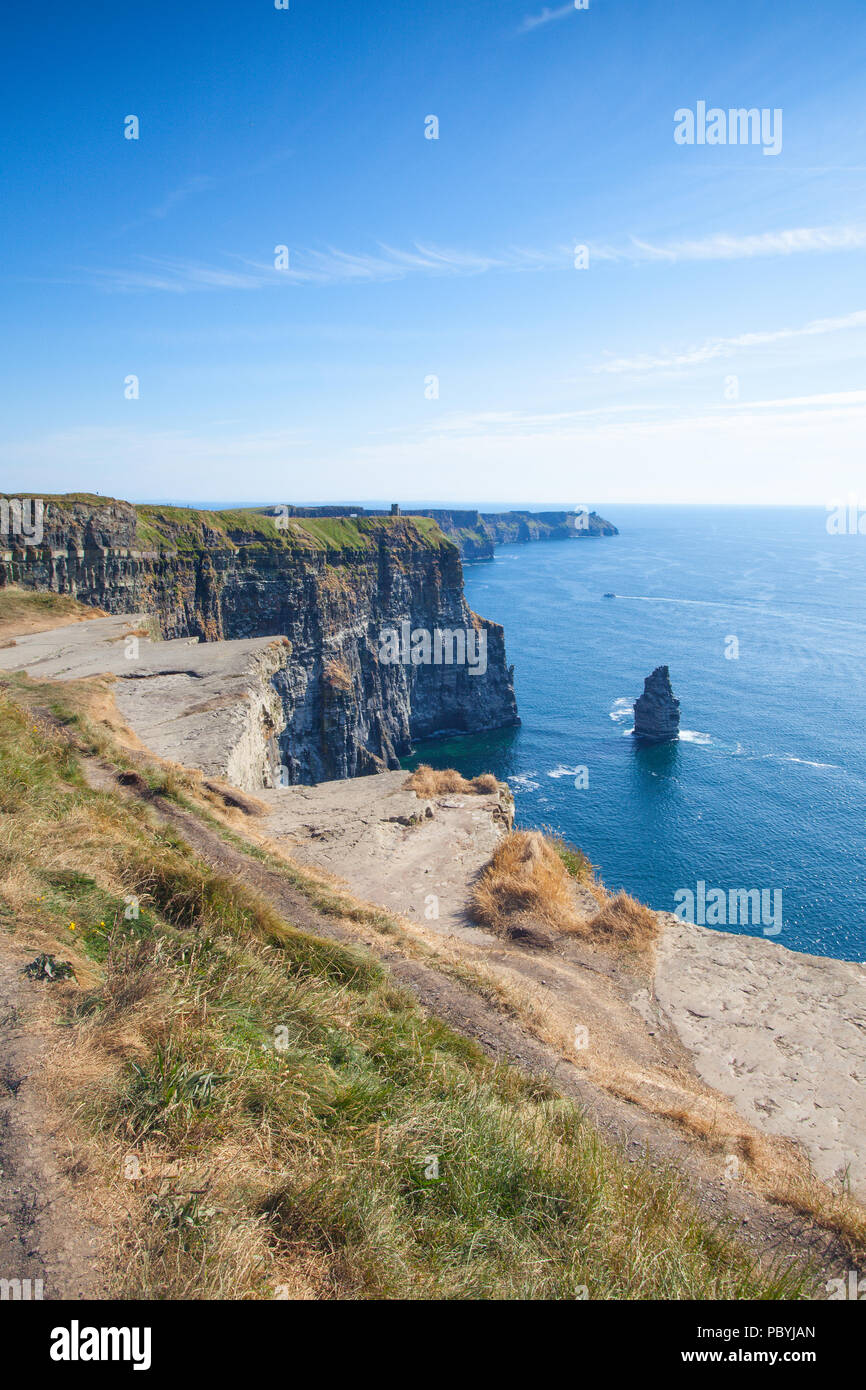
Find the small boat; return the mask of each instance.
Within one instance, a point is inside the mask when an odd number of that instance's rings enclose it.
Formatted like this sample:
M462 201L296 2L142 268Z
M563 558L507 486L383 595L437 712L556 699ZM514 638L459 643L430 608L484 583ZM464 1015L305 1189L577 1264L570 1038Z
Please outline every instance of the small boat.
M603 596L605 598L615 598L617 595L613 592L605 592Z

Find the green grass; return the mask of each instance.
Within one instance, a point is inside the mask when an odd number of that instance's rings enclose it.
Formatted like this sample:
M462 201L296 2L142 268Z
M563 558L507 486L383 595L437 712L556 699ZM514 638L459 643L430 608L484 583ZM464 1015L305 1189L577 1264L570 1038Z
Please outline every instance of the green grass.
M427 548L446 549L452 544L433 519L421 517L332 517L312 518L290 517L280 526L266 508L240 508L212 510L150 504L134 504L137 519L136 544L143 550L172 550L186 554L210 547L214 532L220 539L220 544L227 549L269 547L276 544L289 549L319 551L375 551L382 533L392 533ZM117 499L82 493L42 497L47 505L46 518L56 525L66 507L98 509L116 503ZM15 494L23 498L36 494Z
M579 849L554 836L552 840L553 847L563 863L569 875L579 883L587 884L593 881L595 874L594 866L590 862L586 855Z
M448 548L454 544L453 540L443 533L435 519L419 516L411 518L413 524L422 536L430 543L441 549Z
M40 619L52 617L63 618L70 615L86 611L83 606L70 596L47 592L40 592L25 590L10 586L2 586L0 590L0 627L29 618L36 618Z
M394 532L436 549L448 543L434 522L425 518L360 517L287 518L284 524L277 526L277 519L258 509L208 511L143 505L136 508L138 519L138 544L145 549L174 549L187 552L206 546L208 531L217 533L227 548L279 545L284 548L317 551L375 551L382 532Z
M169 548L184 551L204 548L208 531L218 533L227 548L235 548L230 533L238 532L250 537L252 541L279 542L282 538L274 519L254 510L214 511L165 506L140 505L136 507L138 544L145 549Z
M126 1297L272 1297L279 1284L295 1281L322 1296L399 1299L766 1298L797 1296L806 1286L800 1276L761 1271L735 1238L696 1213L677 1174L626 1161L553 1086L490 1061L478 1046L422 1012L372 955L300 931L244 885L209 868L144 805L87 788L69 740L81 737L83 718L71 708L61 728L20 706L24 698L63 709L64 691L5 681L0 688L0 903L0 930L51 936L70 954L69 923L108 923L104 937L75 939L97 973L92 988L48 985L65 991L72 1071L58 1089L104 1165L104 1181L111 1184L129 1152L175 1164L177 1179L126 1186L116 1232L116 1292ZM120 909L131 893L140 898L144 915L132 928ZM91 1061L78 1077L73 1059L86 1055Z
M10 494L0 492L0 497L10 498L43 500L46 504L54 503L81 504L97 507L101 507L118 500L96 494L82 493L52 494L23 491Z

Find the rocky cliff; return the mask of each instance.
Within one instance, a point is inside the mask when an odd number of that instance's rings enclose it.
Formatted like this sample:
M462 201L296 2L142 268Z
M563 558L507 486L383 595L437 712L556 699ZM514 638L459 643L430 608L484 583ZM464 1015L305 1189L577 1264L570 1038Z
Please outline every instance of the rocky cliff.
M512 511L505 513L480 513L480 524L476 529L480 536L489 537L492 551L495 544L551 540L578 540L619 535L618 528L594 512L541 512ZM471 547L472 539L471 533L465 538ZM479 554L478 558L488 558ZM469 559L471 554L464 552ZM447 526L442 527L448 533Z
M518 723L512 671L506 664L503 629L473 614L464 599L460 554L431 519L395 517L274 518L257 511L213 512L142 506L96 496L47 498L40 544L25 544L16 536L4 536L0 582L70 594L115 615L142 611L152 615L163 639L196 637L203 641L280 636L289 639L286 660L272 678L286 718L278 747L288 781L301 784L392 769L416 739L448 731L473 732ZM434 632L464 632L484 654L484 663L430 659L404 651L398 661L381 660L384 631Z

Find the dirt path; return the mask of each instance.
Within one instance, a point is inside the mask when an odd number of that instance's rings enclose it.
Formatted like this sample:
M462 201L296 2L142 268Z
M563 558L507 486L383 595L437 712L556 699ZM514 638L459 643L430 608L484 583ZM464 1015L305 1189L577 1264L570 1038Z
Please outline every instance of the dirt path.
M77 1299L98 1296L101 1237L99 1229L83 1215L88 1205L77 1195L74 1173L64 1172L61 1160L62 1147L46 1095L46 1059L50 1048L53 1005L44 995L55 986L30 980L21 972L30 957L19 938L0 938L0 1299Z
M412 955L411 943L378 939L372 928L333 919L318 912L302 894L292 886L278 866L270 866L230 845L214 830L172 802L146 790L136 777L134 785L122 785L110 765L90 762L87 775L92 786L146 800L160 819L171 824L200 858L222 873L235 876L271 903L290 924L316 935L368 947L386 964L397 981L411 991L424 1009L477 1041L492 1058L510 1062L529 1074L546 1078L562 1094L576 1101L606 1138L622 1147L632 1162L646 1153L652 1167L673 1166L680 1172L705 1216L733 1223L744 1243L764 1260L808 1262L814 1267L818 1298L825 1281L854 1267L846 1241L793 1209L765 1199L737 1181L727 1180L722 1158L707 1151L674 1124L602 1089L574 1061L532 1035L522 1023L475 991Z

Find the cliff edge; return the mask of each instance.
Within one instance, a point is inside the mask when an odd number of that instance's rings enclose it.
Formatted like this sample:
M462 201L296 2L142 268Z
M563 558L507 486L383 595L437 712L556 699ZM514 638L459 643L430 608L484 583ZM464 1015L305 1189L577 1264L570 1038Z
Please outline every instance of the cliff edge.
M68 595L109 614L144 614L151 618L163 639L211 642L283 637L288 643L280 669L271 677L285 718L279 751L284 782L306 783L361 775L397 767L416 739L446 732L476 732L519 723L502 627L473 613L465 600L460 552L431 519L398 517L274 518L257 511L198 511L184 508L137 506L119 500L73 495L47 499L39 544L8 537L0 566L0 583Z

